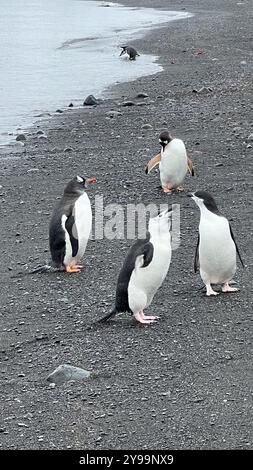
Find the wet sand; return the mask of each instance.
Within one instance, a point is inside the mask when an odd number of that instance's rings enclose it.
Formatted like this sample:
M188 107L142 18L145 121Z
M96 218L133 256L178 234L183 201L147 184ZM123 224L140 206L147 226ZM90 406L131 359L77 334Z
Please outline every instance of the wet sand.
M1 243L1 366L0 445L4 449L252 449L252 149L253 143L247 139L252 132L251 101L252 97L251 2L189 0L170 3L170 9L184 9L195 14L193 18L171 23L148 34L145 39L132 43L140 52L158 55L165 72L114 87L106 93L107 98L96 108L70 109L51 120L41 123L28 131L25 146L1 150L0 163ZM48 260L48 226L52 208L68 180L76 174L96 176L99 183L88 191L93 205L96 195L103 195L105 203L171 202L181 204L181 243L179 249L173 252L169 273L148 312L161 317L158 323L149 327L140 326L127 314L105 325L90 329L91 323L107 313L113 304L117 273L131 240L101 240L90 241L84 260L85 270L79 275L53 274L13 277L19 272ZM240 289L239 293L208 298L198 290L201 285L200 277L192 272L199 218L198 208L183 193L170 196L161 193L158 174L145 175L144 168L148 159L159 151L158 134L165 127L185 141L189 155L194 161L196 176L185 180L185 190L205 189L213 193L222 212L231 222L246 267L243 271L239 265L235 279ZM92 371L92 377L83 383L71 382L52 388L46 380L47 375L63 362ZM124 4L166 8L166 1L128 1ZM134 101L134 106L124 108L120 105L124 99ZM48 139L40 138L36 132L42 128ZM140 91L149 95L144 99L135 98ZM107 113L112 110L121 112L112 118ZM149 129L142 129L143 124L152 125ZM197 93L203 87L210 89Z

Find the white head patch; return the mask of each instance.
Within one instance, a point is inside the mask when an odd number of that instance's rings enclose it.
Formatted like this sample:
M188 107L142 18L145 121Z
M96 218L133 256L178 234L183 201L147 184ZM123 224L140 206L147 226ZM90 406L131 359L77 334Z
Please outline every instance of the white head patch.
M83 181L85 180L81 177L77 176L76 179L79 183L85 182Z

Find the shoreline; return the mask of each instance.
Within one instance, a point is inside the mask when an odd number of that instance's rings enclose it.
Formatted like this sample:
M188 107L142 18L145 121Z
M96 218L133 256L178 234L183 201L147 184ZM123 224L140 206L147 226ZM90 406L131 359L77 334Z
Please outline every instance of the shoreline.
M138 49L160 56L164 72L114 86L111 97L95 108L70 111L35 128L25 145L26 153L13 160L1 161L0 198L3 222L0 226L1 252L1 353L3 364L1 391L1 449L249 449L253 447L251 402L252 346L251 282L253 266L251 243L252 184L249 180L252 169L252 148L248 138L252 131L251 102L250 1L239 7L235 1L190 1L170 3L170 9L185 8L196 15L186 20L170 22L168 28L155 30L133 43ZM230 219L246 268L243 272L239 265L235 278L241 290L238 294L209 299L197 291L202 282L193 273L193 261L200 214L184 194L173 195L169 202L181 204L181 245L173 254L168 276L154 299L150 312L161 317L155 327L139 328L128 314L100 328L87 328L94 321L108 313L114 298L116 277L131 241L102 239L89 242L84 260L85 270L79 275L50 274L14 278L15 273L44 262L48 255L48 223L56 198L60 197L67 181L76 174L98 177L97 187L88 192L93 205L95 194L103 194L105 204L116 201L120 204L144 202L167 203L169 198L160 192L158 174L145 175L144 168L149 158L157 153L159 131L165 127L185 141L187 150L195 165L196 178L186 177L185 190L206 189L213 193L222 213ZM69 382L52 389L46 381L47 375L64 362L96 373L85 382ZM165 1L138 0L137 4L165 8ZM136 103L130 107L118 106L125 98ZM44 129L48 139L39 139L36 130ZM143 91L149 96L141 101L135 97ZM137 5L134 1L124 0L125 5ZM121 113L110 117L111 110Z

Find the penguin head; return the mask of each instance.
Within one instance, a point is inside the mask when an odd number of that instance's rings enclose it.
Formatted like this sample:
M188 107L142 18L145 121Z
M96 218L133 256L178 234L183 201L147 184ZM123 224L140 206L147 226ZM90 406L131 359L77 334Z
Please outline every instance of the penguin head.
M164 150L166 146L172 139L172 137L170 135L168 131L162 131L159 137L159 142L163 149Z
M156 217L150 218L149 223L148 229L152 237L157 236L167 235L170 231L171 222L170 218L172 213L172 208L169 208L159 213Z
M219 211L215 201L212 195L205 191L203 191L199 190L201 191L197 191L194 193L189 193L188 196L192 198L198 206L200 210L204 208L204 207L210 211L216 214L219 214Z
M87 188L87 185L90 183L96 182L97 181L96 178L88 178L77 176L71 180L66 187L64 192L69 194L70 193L78 194L80 195L84 193Z

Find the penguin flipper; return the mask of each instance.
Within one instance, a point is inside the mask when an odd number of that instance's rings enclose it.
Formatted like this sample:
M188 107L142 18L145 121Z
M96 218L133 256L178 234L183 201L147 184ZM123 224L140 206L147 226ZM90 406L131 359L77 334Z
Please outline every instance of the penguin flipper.
M147 174L150 173L150 172L154 167L160 163L161 159L161 155L160 153L158 154L151 159L148 163L145 169L145 173Z
M75 219L72 213L67 217L65 224L65 227L69 235L72 249L72 256L73 258L77 255L78 251L78 243L77 232L75 223Z
M197 245L196 247L194 261L194 272L196 273L198 269L199 265L199 248L200 236L198 235Z
M194 176L195 172L194 174L194 169L192 160L188 158L187 160L187 164L189 172L190 172L191 176Z
M238 246L235 240L234 234L233 233L232 228L229 222L229 225L231 237L235 245L236 249L236 251L237 253L243 268L245 267L244 263L240 254Z
M149 242L145 244L143 250L143 266L142 264L141 268L147 267L150 263L152 260L153 256L154 248L152 243Z

